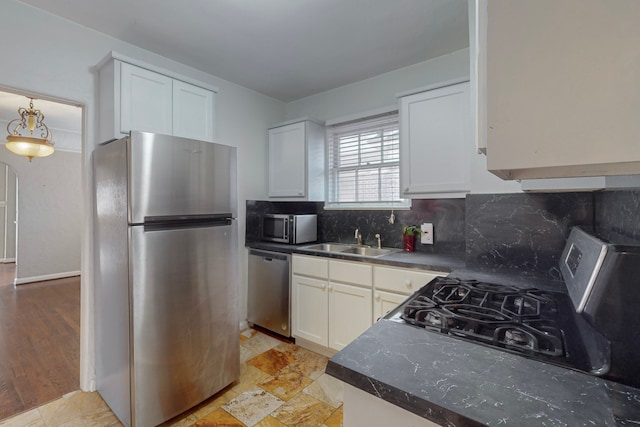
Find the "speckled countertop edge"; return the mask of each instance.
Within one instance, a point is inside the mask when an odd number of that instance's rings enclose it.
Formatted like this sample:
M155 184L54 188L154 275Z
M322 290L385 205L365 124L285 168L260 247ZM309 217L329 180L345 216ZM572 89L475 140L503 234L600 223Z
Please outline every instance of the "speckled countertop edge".
M640 390L611 382L590 375L526 358L388 320L381 320L329 360L327 373L362 390L439 424L450 426L484 425L493 426L615 426L640 424Z

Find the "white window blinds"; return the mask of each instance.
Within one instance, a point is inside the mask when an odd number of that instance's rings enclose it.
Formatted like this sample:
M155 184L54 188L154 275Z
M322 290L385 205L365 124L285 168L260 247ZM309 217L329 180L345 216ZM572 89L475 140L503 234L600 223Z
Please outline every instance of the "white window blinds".
M327 187L328 191L326 203L327 207L395 207L408 205L399 196L399 132L398 113L394 112L361 120L331 125L327 129L328 162Z

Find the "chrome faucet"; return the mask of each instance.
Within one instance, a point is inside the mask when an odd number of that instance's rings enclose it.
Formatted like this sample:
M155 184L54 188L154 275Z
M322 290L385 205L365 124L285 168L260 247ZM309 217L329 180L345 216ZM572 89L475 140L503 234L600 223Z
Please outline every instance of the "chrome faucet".
M358 245L363 245L362 235L357 227L355 230L355 234L354 236L356 240Z
M381 243L381 238L380 234L376 233L378 234L375 234L375 237L377 240L378 249L381 249L382 248Z

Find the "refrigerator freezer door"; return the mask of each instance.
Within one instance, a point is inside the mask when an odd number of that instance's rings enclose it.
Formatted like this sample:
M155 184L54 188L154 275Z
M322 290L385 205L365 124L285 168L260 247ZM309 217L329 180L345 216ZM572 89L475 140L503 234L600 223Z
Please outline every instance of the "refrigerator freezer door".
M130 201L129 224L142 224L146 216L195 215L229 212L236 216L235 184L236 180L236 149L228 146L206 142L155 134L132 131L129 146L129 179Z
M237 285L237 223L233 220L231 225L221 226L163 229L140 226L131 227L132 303L133 394L136 426L154 426L190 408L219 391L239 377L239 329Z

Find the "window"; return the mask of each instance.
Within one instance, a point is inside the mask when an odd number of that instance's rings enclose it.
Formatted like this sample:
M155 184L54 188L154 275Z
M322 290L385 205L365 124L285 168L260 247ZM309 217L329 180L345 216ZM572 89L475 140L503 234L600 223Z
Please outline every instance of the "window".
M399 182L399 130L398 111L387 114L328 126L327 131L328 159L328 190L326 207L333 208L399 207L408 206L408 201L400 199Z

